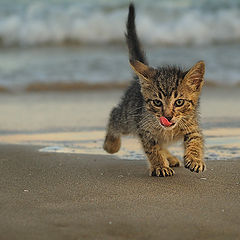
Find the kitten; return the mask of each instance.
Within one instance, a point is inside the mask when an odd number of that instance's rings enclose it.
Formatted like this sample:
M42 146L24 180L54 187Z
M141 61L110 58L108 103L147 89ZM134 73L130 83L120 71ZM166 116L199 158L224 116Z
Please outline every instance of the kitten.
M121 148L121 135L131 134L139 137L146 155L150 163L150 175L163 177L174 175L174 170L170 167L175 167L180 166L180 161L167 150L167 146L172 143L179 140L183 140L185 149L184 160L185 167L195 172L202 172L205 168L205 164L203 160L203 138L198 121L198 116L199 98L204 80L205 65L203 61L199 61L189 71L184 71L177 67L163 67L155 68L148 66L145 56L138 39L135 27L135 12L134 5L130 3L127 24L126 39L129 51L129 58L130 64L136 75L130 86L125 93L118 106L112 110L107 128L107 132L103 148L109 153L116 153Z

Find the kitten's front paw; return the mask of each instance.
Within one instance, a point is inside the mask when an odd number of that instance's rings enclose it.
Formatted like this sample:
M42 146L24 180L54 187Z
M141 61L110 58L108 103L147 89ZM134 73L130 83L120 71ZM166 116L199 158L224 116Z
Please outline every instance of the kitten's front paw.
M151 167L150 172L150 176L165 177L174 175L175 173L173 169L169 167Z
M119 151L119 150L121 146L121 141L120 137L116 137L109 135L107 135L105 139L103 147L105 151L106 151L111 154L113 154Z
M185 159L184 164L185 162L185 168L188 168L190 171L200 173L198 172L203 172L206 168L206 167L205 163L201 160Z

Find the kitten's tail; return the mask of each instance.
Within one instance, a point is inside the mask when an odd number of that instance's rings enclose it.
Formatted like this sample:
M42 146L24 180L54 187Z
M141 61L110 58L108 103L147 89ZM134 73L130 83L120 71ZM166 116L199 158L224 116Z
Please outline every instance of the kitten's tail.
M132 60L137 60L145 64L147 64L147 62L144 51L142 49L141 44L138 38L135 25L135 8L133 3L132 2L129 6L129 10L128 17L126 25L127 31L125 35L129 53L129 59Z

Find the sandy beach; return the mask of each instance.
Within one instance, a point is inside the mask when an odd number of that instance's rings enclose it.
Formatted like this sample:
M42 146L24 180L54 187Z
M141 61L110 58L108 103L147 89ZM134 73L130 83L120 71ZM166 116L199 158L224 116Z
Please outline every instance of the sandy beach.
M240 201L239 197L240 189L240 160L222 161L207 161L208 170L201 174L194 174L182 167L175 169L177 174L173 177L165 178L147 177L146 161L137 161L117 160L109 156L71 154L38 153L39 146L1 145L0 169L1 181L0 194L1 198L0 225L0 238L5 240L26 239L85 239L188 239L240 239L239 223Z
M79 240L96 239L147 239L217 239L240 239L240 207L240 124L240 117L236 101L239 101L239 88L204 88L201 105L203 131L206 138L206 155L207 171L200 174L193 173L183 167L175 169L176 176L165 178L148 177L147 163L139 145L135 139L125 138L120 153L115 155L107 155L102 149L105 125L111 109L122 94L121 90L57 93L50 92L46 93L0 94L1 117L0 122L0 173L1 177L0 192L0 240L61 239ZM182 156L178 150L179 146L175 146L172 150L178 157ZM224 94L228 98L221 98Z
M240 0L222 1L213 0L209 1L141 0L135 1L135 13L127 0L70 0L1 0L0 5L0 207L0 240L153 240L157 239L182 240L240 240L240 67L240 30ZM204 159L208 169L202 173L193 173L183 167L184 142L175 143L167 149L182 162L181 166L174 169L176 174L167 178L149 176L146 156L138 139L133 136L123 136L120 150L114 155L107 154L102 148L110 111L116 106L133 77L134 72L129 63L129 59L143 62L154 68L168 66L161 74L157 75L170 88L178 75L193 76L192 82L203 75L203 62L190 75L185 73L200 61L204 61L206 66L199 110L200 114L199 122L204 138ZM160 118L169 126L168 112L171 101L165 101ZM179 101L195 104L193 100L181 94ZM187 141L199 138L192 130ZM136 40L133 20L135 14L136 30L140 43ZM147 61L144 61L139 45L143 47ZM170 70L173 65L179 66L179 71ZM144 119L144 128L152 125ZM174 108L184 106L175 101ZM189 116L188 110L184 109L185 119ZM142 75L148 78L143 68ZM127 112L137 118L133 112ZM128 8L130 12L127 22ZM187 130L192 128L184 125ZM178 78L176 86L180 83Z

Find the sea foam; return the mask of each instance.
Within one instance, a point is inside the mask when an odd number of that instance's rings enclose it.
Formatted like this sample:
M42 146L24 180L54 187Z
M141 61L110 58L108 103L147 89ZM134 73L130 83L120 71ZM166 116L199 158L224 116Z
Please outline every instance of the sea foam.
M14 8L0 10L0 38L2 46L10 46L14 45L29 46L51 44L62 44L71 42L79 44L102 44L112 42L124 42L125 23L127 15L127 7L128 3L124 0L119 0L114 4L99 0L91 1L60 1L57 5L55 1L30 2L20 7L21 1L16 1ZM162 0L160 1L150 1L149 6L142 1L136 6L137 10L137 26L139 34L144 42L155 45L157 44L176 45L236 42L240 41L240 7L237 1L229 1L237 4L224 6L223 1L215 2L214 8L206 1L206 5L197 5L192 1L179 1L179 4L172 2L168 5L166 1Z

